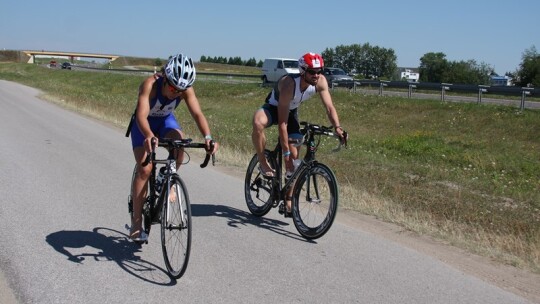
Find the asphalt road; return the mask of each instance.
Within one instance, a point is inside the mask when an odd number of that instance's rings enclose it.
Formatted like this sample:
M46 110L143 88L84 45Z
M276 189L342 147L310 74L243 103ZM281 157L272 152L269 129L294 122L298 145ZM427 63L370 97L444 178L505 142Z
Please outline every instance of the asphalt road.
M188 187L193 207L194 222L192 256L186 273L180 280L171 280L166 274L156 228L151 234L149 244L139 248L127 240L124 225L128 222L127 196L133 163L130 140L124 137L124 131L62 109L35 97L38 91L16 84L0 80L0 191L1 195L0 226L2 241L0 248L0 267L4 277L2 292L4 300L14 299L21 303L280 303L528 303L526 299L459 270L433 257L344 222L337 222L323 238L309 242L299 236L290 220L280 217L276 210L272 210L266 218L258 219L250 215L244 203L243 180L215 168L200 169L196 160L183 167L180 172Z

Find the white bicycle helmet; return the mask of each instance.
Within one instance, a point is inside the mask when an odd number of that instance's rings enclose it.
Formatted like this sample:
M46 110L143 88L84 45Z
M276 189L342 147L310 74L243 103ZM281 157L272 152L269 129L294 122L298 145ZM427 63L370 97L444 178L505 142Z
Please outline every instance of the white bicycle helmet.
M178 54L171 57L165 66L165 74L170 84L174 85L177 89L181 90L185 90L193 85L196 78L196 70L191 58L188 57L182 54Z

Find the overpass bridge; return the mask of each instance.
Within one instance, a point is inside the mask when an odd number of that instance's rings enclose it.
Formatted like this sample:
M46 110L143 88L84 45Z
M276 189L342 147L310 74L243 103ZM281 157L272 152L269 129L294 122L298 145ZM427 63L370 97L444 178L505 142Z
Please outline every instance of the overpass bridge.
M121 56L115 55L100 54L84 53L71 52L51 51L40 51L21 51L29 57L27 63L35 63L35 56L37 55L54 57L55 56L65 56L71 59L78 57L92 58L107 59L111 62L115 60Z

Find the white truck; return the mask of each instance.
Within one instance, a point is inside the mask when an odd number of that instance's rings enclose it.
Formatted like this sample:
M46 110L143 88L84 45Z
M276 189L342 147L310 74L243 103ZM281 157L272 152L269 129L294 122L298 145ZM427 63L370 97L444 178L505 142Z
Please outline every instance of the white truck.
M281 58L268 58L264 60L262 68L262 77L263 83L275 82L282 76L286 74L298 74L299 72L297 59Z

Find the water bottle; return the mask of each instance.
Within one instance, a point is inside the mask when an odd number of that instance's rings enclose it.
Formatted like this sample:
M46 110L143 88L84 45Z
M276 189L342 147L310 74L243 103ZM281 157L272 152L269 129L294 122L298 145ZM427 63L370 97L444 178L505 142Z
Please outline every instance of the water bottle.
M157 193L159 193L165 177L165 173L166 167L161 167L159 171L158 175L156 179L155 188Z
M176 160L175 162L174 160L170 162L169 167L169 171L171 174L176 173Z
M301 159L294 159L293 162L293 167L294 167L293 171L286 171L286 178L290 178L293 174L298 168L300 165L302 161Z

